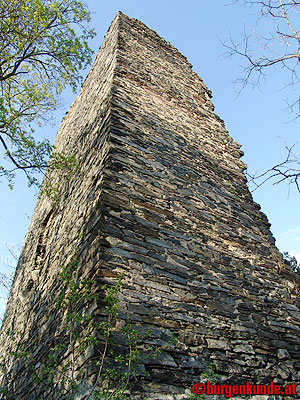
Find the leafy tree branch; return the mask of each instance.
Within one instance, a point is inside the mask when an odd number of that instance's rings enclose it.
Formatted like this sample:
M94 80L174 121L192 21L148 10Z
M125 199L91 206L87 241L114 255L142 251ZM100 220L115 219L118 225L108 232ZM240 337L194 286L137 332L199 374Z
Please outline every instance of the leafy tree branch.
M66 86L71 86L74 91L82 79L80 71L91 63L92 50L88 47L88 40L95 35L95 31L89 28L90 14L86 6L79 0L60 1L56 0L12 0L8 2L0 0L0 145L2 146L4 163L0 167L0 176L4 176L13 184L16 171L20 170L24 171L30 185L38 183L33 174L44 171L51 151L51 146L48 140L38 140L33 129L49 120L53 111L57 108L59 96Z

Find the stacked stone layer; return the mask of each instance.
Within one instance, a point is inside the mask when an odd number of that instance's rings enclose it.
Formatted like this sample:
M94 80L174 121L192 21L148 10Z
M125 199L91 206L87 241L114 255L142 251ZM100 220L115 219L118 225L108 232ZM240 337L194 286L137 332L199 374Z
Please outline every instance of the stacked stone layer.
M41 360L46 357L54 337L60 333L60 322L55 305L60 268L70 259L78 233L82 233L79 263L82 276L91 276L99 288L104 282L113 282L118 274L125 273L120 314L139 330L141 339L163 349L157 359L141 362L138 369L140 376L133 389L132 398L148 399L163 398L181 399L211 363L215 365L220 378L236 384L240 382L267 383L274 380L280 383L300 382L299 339L300 313L295 301L298 292L296 278L283 269L267 219L248 192L240 147L229 135L222 120L214 114L209 91L184 57L172 46L140 22L119 13L111 25L91 71L74 103L62 123L55 142L56 148L77 156L81 171L69 182L62 182L62 197L58 207L42 197L38 202L24 245L2 329L1 341L6 362L9 367L9 345L4 333L9 327L22 336L29 350ZM34 391L22 366L15 365L15 374L11 382L11 390L23 399L34 398ZM82 366L87 378L91 378L93 371L85 359ZM178 337L179 345L169 344L171 335ZM103 306L99 303L92 312L101 315Z

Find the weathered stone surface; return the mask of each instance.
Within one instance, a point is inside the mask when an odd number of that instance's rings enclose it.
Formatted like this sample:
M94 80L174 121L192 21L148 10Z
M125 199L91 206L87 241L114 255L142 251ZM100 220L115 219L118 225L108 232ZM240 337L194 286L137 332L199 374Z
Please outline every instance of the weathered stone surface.
M164 351L155 359L149 359L138 366L139 380L132 389L131 399L186 399L193 383L199 382L201 375L213 361L223 382L269 383L272 379L280 383L299 382L300 365L299 310L294 302L299 292L297 281L282 271L280 255L274 245L269 223L247 189L240 147L229 135L222 120L214 114L209 91L188 62L175 48L141 23L119 13L113 22L100 49L95 62L76 100L63 120L55 142L56 149L77 156L81 170L69 181L61 181L61 202L55 206L46 198L39 198L24 244L2 328L1 338L2 360L10 373L9 390L13 399L51 399L45 387L35 388L28 371L21 362L13 363L11 357L12 346L5 333L10 328L34 357L34 368L39 369L55 340L61 337L63 317L55 307L59 286L58 273L71 259L78 234L82 234L77 265L82 276L92 278L99 289L105 283L115 282L117 275L123 271L125 277L121 295L120 317L131 321L141 333L142 343L162 347ZM83 394L96 373L91 350L82 359L83 382L80 389ZM103 319L103 308L99 300L88 311ZM178 345L169 343L172 333L178 338ZM118 343L122 344L121 337L115 336ZM149 328L151 332L150 338L145 334ZM65 363L69 356L66 350Z

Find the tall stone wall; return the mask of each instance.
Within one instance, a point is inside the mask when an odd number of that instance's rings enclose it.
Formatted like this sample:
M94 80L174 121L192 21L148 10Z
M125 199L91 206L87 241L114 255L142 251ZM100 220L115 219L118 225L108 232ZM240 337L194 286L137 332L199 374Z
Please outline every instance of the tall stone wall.
M299 339L300 312L295 303L298 292L296 278L284 270L267 219L248 191L240 147L229 135L222 120L213 112L210 92L185 58L172 46L140 22L118 13L107 34L92 68L76 100L63 120L55 142L57 150L76 155L81 169L70 181L60 182L61 200L58 206L45 198L39 198L24 244L2 328L1 344L9 380L9 392L13 399L53 398L42 387L36 389L30 379L30 373L22 364L11 361L11 344L5 333L9 329L26 344L26 350L39 360L45 359L53 343L61 334L61 316L54 305L60 283L58 276L62 265L66 265L72 257L78 234L82 235L78 256L80 274L93 279L97 288L105 282L114 282L118 274L124 273L120 312L121 318L128 318L140 333L141 341L162 347L158 358L141 361L138 369L139 379L132 389L132 399L185 399L186 393L212 362L222 380L236 384L240 382L266 383L274 380L279 383L300 382ZM94 374L87 355L79 366L84 373L84 381L87 387ZM101 315L103 307L99 299L90 312ZM169 344L171 335L178 337L179 346Z

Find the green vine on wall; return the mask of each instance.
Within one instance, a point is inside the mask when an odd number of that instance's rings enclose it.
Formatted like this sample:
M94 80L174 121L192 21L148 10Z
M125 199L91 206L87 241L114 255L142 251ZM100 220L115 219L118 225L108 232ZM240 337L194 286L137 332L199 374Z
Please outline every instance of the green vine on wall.
M61 268L60 277L60 289L56 301L56 309L61 320L60 330L45 358L41 360L31 355L22 341L17 341L13 334L8 331L7 336L15 350L11 352L11 371L6 371L6 365L2 364L3 379L0 391L3 400L17 400L9 384L15 372L16 362L25 369L36 399L83 400L122 400L129 399L128 394L132 383L136 378L136 366L141 359L151 358L155 359L162 350L159 346L140 346L140 334L131 324L128 316L127 321L119 319L119 297L122 286L124 275L119 275L114 284L102 285L100 292L96 290L94 279L79 276L78 248L82 237L80 237L69 263ZM95 372L94 381L88 383L82 390L83 382L87 380L82 371L85 361L92 362ZM94 303L103 305L101 317L93 315L92 311ZM121 345L114 342L116 334L121 336ZM179 339L173 334L169 343L177 343ZM151 335L150 330L147 335ZM91 358L88 354L93 354Z

